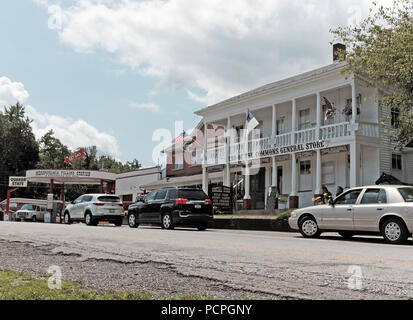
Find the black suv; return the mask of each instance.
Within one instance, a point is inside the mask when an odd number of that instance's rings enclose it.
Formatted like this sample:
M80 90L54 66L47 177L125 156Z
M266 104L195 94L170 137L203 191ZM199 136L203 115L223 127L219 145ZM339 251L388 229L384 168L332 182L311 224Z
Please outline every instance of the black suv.
M129 206L128 211L128 223L131 228L136 228L141 224L160 224L165 229L172 229L178 225L196 226L200 231L207 230L208 222L213 219L213 211L212 202L204 192L199 189L177 188L166 188L154 191L149 194L142 200Z

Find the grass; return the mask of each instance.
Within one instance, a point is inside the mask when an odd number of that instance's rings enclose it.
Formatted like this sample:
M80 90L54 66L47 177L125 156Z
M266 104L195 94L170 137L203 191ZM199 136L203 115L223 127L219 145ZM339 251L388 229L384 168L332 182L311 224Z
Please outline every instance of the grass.
M62 282L62 290L51 290L48 286L48 279L50 275L43 275L36 279L33 275L26 273L20 273L12 271L2 271L0 274L0 300L150 300L154 299L161 300L165 299L170 300L205 300L205 298L200 296L174 296L166 298L162 297L153 298L149 293L144 291L124 292L108 292L86 289L76 282L66 281Z

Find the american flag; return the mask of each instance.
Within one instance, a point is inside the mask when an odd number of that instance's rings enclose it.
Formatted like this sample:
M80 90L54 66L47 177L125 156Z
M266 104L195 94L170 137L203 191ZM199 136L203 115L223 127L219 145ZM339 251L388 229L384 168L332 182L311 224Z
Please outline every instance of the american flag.
M335 115L336 111L336 109L332 103L325 97L322 98L324 99L327 109L325 115L325 121L329 120L331 118Z
M172 143L183 143L185 138L186 137L188 136L186 132L184 130L180 135L173 140Z

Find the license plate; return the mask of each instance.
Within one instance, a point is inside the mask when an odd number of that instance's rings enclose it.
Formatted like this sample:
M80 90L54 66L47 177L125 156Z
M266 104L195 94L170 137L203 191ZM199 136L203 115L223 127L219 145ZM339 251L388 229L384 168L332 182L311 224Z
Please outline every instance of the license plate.
M115 209L111 209L110 208L109 213L115 213Z
M202 207L202 205L195 205L195 209L201 209Z

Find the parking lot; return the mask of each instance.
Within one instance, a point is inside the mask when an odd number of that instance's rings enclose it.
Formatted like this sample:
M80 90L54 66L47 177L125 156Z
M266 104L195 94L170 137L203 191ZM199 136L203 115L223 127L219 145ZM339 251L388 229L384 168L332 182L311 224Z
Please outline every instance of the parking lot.
M335 233L325 234L319 239L304 239L297 233L287 233L223 230L211 230L200 232L194 229L177 229L172 231L148 226L132 229L126 226L118 228L111 225L88 227L83 224L63 225L35 223L0 222L0 268L19 271L27 271L37 274L44 274L51 265L61 266L64 280L77 280L92 288L107 290L145 290L156 296L167 296L179 294L193 294L228 299L250 298L267 299L413 299L413 249L411 241L406 245L387 245L381 237L356 237L351 240L345 240Z

